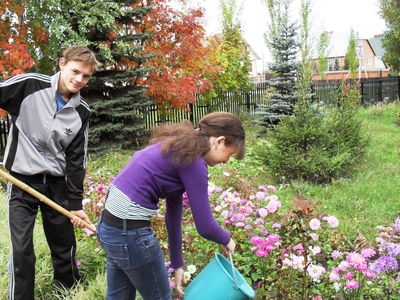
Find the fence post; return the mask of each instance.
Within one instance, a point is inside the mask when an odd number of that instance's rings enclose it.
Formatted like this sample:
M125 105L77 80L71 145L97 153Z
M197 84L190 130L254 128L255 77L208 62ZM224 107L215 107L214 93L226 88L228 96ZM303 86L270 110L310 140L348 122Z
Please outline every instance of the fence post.
M382 77L379 78L378 91L378 97L380 102L383 102L383 86Z
M191 123L193 124L194 122L194 114L193 112L194 106L191 102L189 105L189 118ZM198 100L199 99L197 99L196 104Z
M248 91L246 94L246 107L249 114L250 112L250 94Z
M365 100L364 95L364 80L365 82L364 78L361 78L360 82L360 86L361 100L361 105L364 105Z
M398 88L398 100L400 100L400 76L397 76Z

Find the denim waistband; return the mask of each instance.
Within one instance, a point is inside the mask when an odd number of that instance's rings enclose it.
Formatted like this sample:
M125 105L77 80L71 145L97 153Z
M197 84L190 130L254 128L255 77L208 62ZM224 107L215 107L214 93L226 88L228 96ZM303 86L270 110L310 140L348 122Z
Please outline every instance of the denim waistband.
M122 219L113 215L106 209L104 209L102 215L102 221L106 223L111 226L123 229L124 227L124 222L126 222L126 229L130 230L132 229L136 229L146 227L150 227L151 225L151 221L147 220L138 220Z

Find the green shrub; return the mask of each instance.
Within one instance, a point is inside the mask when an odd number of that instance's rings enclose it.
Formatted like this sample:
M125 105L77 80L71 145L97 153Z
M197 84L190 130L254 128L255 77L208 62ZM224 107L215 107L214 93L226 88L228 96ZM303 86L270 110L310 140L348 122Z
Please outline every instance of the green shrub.
M343 177L351 175L355 167L362 160L367 144L361 121L357 116L360 98L358 91L342 85L337 90L334 98L335 102L322 105L306 102L299 102L295 108L295 114L286 118L269 133L271 143L269 147L262 148L259 153L266 165L280 181L289 181L295 179L301 179L316 183L326 183L335 178Z

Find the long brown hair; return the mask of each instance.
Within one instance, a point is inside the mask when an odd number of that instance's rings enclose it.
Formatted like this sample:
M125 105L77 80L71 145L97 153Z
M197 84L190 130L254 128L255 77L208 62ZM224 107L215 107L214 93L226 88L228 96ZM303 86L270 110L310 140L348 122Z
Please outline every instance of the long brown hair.
M150 145L159 142L163 142L161 148L162 154L168 156L174 165L188 165L199 156L203 156L210 150L209 141L209 137L225 136L225 145L235 147L237 151L235 157L237 159L243 159L245 148L245 132L239 119L233 114L225 112L216 112L209 114L202 118L197 126L193 126L192 122L184 121L178 124L156 127L153 131L150 141Z

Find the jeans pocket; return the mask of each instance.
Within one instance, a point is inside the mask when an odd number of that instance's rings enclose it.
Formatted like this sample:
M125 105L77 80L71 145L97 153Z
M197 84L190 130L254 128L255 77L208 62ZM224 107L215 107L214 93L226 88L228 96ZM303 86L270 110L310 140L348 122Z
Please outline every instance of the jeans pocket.
M107 258L107 264L110 264L122 269L125 269L130 267L129 251L128 246L127 244L113 244L100 239L100 243L104 250Z
M97 232L99 241L105 252L107 260L107 264L109 264L119 268L125 268L130 266L129 251L127 242L126 237L122 236L120 230L112 227L102 222L99 223Z
M141 249L141 250L144 255L145 260L148 264L154 261L159 259L159 257L163 255L162 251L160 247L157 239L152 231L151 230L148 234L140 236L139 241L138 239L138 244Z

